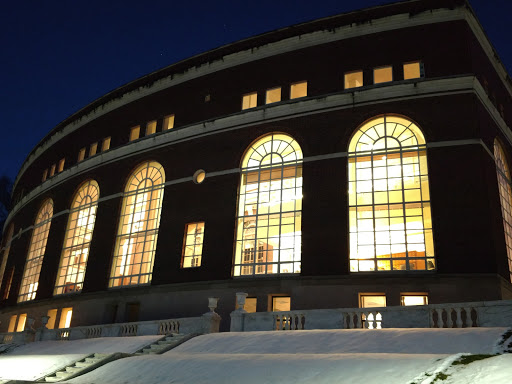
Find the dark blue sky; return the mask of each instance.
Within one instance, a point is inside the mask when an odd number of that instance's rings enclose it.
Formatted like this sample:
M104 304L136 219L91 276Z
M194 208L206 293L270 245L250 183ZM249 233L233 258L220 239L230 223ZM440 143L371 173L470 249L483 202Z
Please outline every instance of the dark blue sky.
M64 0L20 0L16 1L3 1L0 10L0 120L3 125L0 146L0 175L6 174L14 179L24 159L45 134L67 117L102 95L134 79L188 57L240 39L294 24L349 11L392 2L384 0L312 0L214 1L199 0L194 2L109 0L68 1ZM512 0L471 0L472 5L490 39L508 70L512 73L512 30L510 23Z

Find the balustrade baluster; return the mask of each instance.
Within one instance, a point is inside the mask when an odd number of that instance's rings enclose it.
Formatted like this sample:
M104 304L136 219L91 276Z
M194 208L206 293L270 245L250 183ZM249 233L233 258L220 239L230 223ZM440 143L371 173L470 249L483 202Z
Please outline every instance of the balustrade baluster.
M459 307L454 309L456 313L456 321L455 323L457 328L461 328L463 327L462 314L462 310L464 309Z

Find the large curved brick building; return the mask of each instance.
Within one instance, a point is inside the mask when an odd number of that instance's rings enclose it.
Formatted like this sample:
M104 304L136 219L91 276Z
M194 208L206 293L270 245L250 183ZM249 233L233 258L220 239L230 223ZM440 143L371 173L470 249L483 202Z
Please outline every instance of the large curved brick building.
M30 153L17 176L13 193L14 205L4 228L0 268L1 332L22 328L26 317L50 316L50 326L82 325L200 315L206 308L205 297L217 296L225 330L239 290L249 294L246 310L255 311L436 303L511 299L512 232L510 172L512 105L512 82L468 4L462 0L412 0L317 20L253 37L201 54L140 78L96 100L57 126Z

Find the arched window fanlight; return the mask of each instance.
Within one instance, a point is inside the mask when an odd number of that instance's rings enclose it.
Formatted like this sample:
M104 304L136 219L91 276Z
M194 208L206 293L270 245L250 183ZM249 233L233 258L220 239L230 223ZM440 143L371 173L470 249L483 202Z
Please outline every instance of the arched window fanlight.
M357 130L350 141L348 159L349 185L350 266L350 272L430 270L435 269L426 148L424 136L418 126L405 118L391 115L386 115L368 121Z
M95 223L99 194L99 187L96 181L90 180L81 185L75 195L73 201L70 211L64 243L54 293L55 295L60 294L81 291L84 279L92 236Z
M274 133L261 138L251 145L243 157L238 205L234 269L233 276L248 276L293 273L301 273L301 221L302 199L302 150L293 138L285 134Z
M36 217L33 230L23 274L21 285L18 297L18 302L33 300L36 296L41 268L45 252L53 214L53 201L47 198L43 203Z
M512 282L512 196L510 172L504 151L498 140L494 140L494 153L500 197L502 217L507 250L510 279Z
M151 280L160 220L162 202L164 193L165 173L163 167L158 163L153 161L144 163L135 169L128 181L125 188L112 266L111 275L109 281L109 287L117 287L144 284L149 284Z

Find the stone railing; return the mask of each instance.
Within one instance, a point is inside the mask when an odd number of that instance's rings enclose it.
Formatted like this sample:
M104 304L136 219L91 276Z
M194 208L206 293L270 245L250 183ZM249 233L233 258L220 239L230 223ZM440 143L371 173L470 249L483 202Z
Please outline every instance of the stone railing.
M281 330L326 329L350 329L363 328L368 329L391 328L455 328L478 327L512 327L512 300L502 301L461 303L417 306L410 306L371 308L325 309L311 310L299 310L283 312L265 312L247 313L243 308L244 304L238 300L238 309L231 313L231 331L258 331Z

